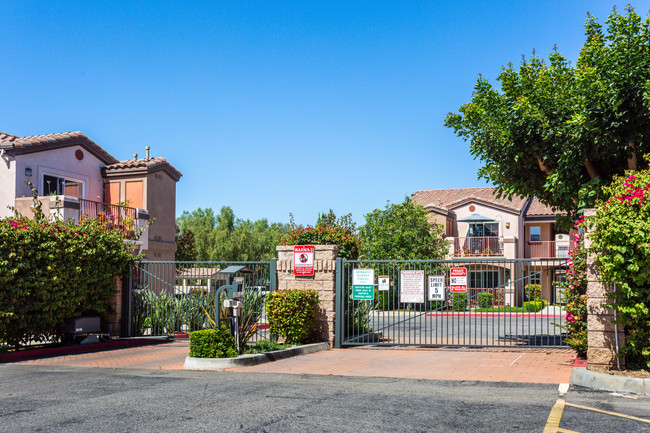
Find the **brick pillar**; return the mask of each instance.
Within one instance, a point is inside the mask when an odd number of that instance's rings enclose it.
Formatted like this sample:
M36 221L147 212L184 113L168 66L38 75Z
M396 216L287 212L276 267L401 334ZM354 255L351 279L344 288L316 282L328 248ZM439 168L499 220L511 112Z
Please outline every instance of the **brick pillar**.
M278 256L277 266L278 284L278 289L292 289L307 290L312 289L317 292L320 302L320 313L317 325L319 340L328 342L332 348L334 344L335 316L335 290L336 260L338 249L337 245L315 245L314 270L314 276L297 276L293 274L294 246L277 246Z
M111 298L111 306L114 310L114 314L109 314L104 317L106 323L110 330L110 337L121 337L122 321L122 299L123 295L122 293L123 287L122 280L119 276L114 283L115 294Z
M623 345L625 340L623 327L611 323L614 318L614 311L603 306L611 301L606 295L613 292L613 287L600 281L600 276L594 260L595 256L591 251L591 245L590 232L588 231L585 237L585 246L588 252L587 267L587 312L588 316L587 321L588 344L587 359L587 369L602 372L618 368L618 363L624 368L624 359L620 358L617 363L616 348L616 334L618 334L618 344L619 350ZM586 209L585 218L595 214L596 209Z

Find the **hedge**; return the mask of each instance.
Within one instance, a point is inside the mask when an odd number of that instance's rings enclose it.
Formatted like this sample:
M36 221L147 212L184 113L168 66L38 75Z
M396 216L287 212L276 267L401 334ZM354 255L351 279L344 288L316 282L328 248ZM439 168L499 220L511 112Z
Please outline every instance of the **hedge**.
M268 294L266 298L267 317L269 324L270 334L284 337L287 343L302 343L306 342L315 329L319 311L319 301L317 292L314 290L278 290Z

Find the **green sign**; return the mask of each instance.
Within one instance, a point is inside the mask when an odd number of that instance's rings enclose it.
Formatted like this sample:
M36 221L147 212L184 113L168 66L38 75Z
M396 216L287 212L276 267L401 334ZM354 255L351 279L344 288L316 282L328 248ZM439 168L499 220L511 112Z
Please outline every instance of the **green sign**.
M352 299L357 300L374 300L374 269L353 269L353 286Z

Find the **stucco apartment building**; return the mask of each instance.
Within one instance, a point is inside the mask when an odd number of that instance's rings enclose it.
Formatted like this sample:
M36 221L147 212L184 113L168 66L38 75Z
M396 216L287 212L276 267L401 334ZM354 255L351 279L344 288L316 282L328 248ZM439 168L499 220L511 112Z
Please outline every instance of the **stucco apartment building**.
M554 270L552 265L566 259L573 245L570 234L556 229L556 212L535 198L511 197L497 198L493 187L478 188L463 188L415 191L412 195L412 200L421 205L429 212L429 220L443 225L445 238L449 241L448 259L461 260L478 257L495 259L479 269L474 269L470 274L471 285L476 288L493 287L508 287L505 280L522 282L517 290L529 283L541 284L543 292L543 298L551 302L560 301L555 282L565 277ZM500 259L511 260L506 264L499 263ZM523 297L513 294L515 300Z
M0 132L0 218L13 215L12 206L25 216L31 216L32 196L29 184L34 186L47 216L56 214L62 218L98 217L122 230L126 238L132 237L139 228L149 226L134 246L143 251L147 260L174 260L176 248L175 239L175 196L176 184L182 174L162 157L151 158L147 147L145 158L120 161L80 132L72 132L22 137Z

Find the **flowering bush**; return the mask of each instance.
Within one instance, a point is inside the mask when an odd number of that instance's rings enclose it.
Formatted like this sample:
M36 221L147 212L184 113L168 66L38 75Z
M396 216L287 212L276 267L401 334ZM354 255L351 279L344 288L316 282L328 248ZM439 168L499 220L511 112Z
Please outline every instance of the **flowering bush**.
M593 249L597 253L596 262L601 276L604 281L617 284L610 307L617 311L617 322L624 326L626 340L622 351L628 365L650 368L650 200L650 168L637 172L628 172L627 177L615 177L610 186L603 188L610 200L600 204L600 208L596 215L589 220L593 227Z
M292 214L290 218L290 228L288 232L281 237L281 245L339 245L338 256L349 260L353 260L358 258L360 241L357 235L356 224L353 222L350 214L344 216L337 219L332 211L327 214L320 215L315 227L309 227L304 228L295 224Z
M16 347L28 341L43 341L61 336L67 319L86 314L103 315L110 312L110 303L116 277L125 272L132 258L129 245L125 243L119 232L107 228L97 220L83 221L77 226L73 222L49 221L43 216L39 201L35 200L35 218L29 219L18 216L0 220L0 343L5 342Z
M565 282L561 283L563 296L566 303L566 322L559 327L567 331L568 335L566 342L582 356L586 355L587 349L587 311L586 304L587 296L586 292L587 288L586 268L587 258L587 251L584 246L583 233L585 225L584 216L581 215L575 225L577 232L573 241L575 245L573 251L569 252L570 257L568 261L569 268L567 271L567 277Z

